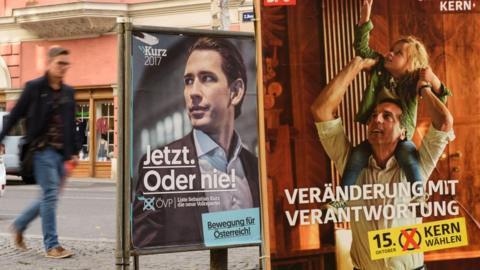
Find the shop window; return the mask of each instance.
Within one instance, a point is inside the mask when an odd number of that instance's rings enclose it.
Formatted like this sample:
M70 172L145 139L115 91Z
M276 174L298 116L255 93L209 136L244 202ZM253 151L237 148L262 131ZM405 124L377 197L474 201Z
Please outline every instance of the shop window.
M90 140L89 133L90 135L89 121L90 117L89 116L89 111L90 107L88 102L77 102L76 119L76 125L77 141L80 145L79 159L82 161L89 161L89 144Z
M96 119L96 159L98 161L109 161L113 157L114 145L114 106L112 101L99 101L95 103Z

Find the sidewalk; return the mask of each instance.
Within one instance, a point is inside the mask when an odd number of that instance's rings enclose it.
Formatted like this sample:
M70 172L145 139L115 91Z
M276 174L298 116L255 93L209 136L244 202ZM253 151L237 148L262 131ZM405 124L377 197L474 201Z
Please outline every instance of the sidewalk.
M59 260L45 258L39 220L30 227L26 235L26 243L30 250L23 252L17 251L14 247L7 226L24 206L14 207L3 207L3 215L0 211L0 270L115 270L115 221L113 217L107 221L101 219L100 215L114 212L114 203L105 204L115 200L115 182L107 179L77 179L69 179L65 192L60 203L58 216L62 219L63 228L69 228L67 232L59 233L60 241L65 248L71 250L76 254L72 258ZM197 251L144 256L140 256L140 270L209 270L210 251ZM229 249L229 270L242 270L259 269L259 247ZM17 203L28 204L35 193L36 186L23 185L19 180L13 179L9 181L10 189L7 197L3 198L0 204L5 203L11 205ZM68 214L72 211L78 211L87 219L95 219L95 222L83 222L82 219L77 220L74 215ZM97 211L91 207L101 208L105 211ZM76 222L80 223L85 225L80 228ZM99 225L101 229L96 230L95 225ZM97 231L103 231L103 236Z
M41 238L37 237L26 236L26 240L29 250L22 252L16 251L8 234L0 234L0 256L1 260L0 269L17 270L109 270L115 270L115 243L111 241L89 241L69 239L60 239L60 242L67 248L73 251L75 254L72 258L64 259L50 259L44 257L44 252ZM194 252L173 253L167 254L142 256L140 259L140 270L183 270L187 269L198 270L209 270L209 251L196 251ZM247 247L241 248L229 249L229 270L240 270L259 269L258 262L259 247Z

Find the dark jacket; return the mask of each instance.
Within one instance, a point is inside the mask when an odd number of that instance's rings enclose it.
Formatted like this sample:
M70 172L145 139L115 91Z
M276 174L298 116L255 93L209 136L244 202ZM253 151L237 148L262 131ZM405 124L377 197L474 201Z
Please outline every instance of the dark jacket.
M165 207L161 202L168 202L170 198L175 203L183 198L187 199L193 197L203 197L207 195L203 192L183 194L152 195L154 196L142 195L149 190L145 189L143 177L148 170L141 167L146 158L144 155L139 164L139 169L138 180L133 201L132 226L132 240L134 248L148 248L159 247L167 249L177 246L182 246L186 248L205 247L204 244L202 224L202 213L209 213L208 206L184 207L185 208L169 207ZM254 208L260 207L260 202L258 161L257 157L246 149L242 148L239 155L251 192ZM195 166L191 168L183 168L175 170L175 175L195 175L197 180L201 178L201 174L192 131L184 137L165 146L171 149L181 149L185 146L190 151L186 160L195 160ZM146 208L143 199L155 198L154 209ZM170 169L165 169L155 169L161 176L171 174ZM200 181L194 181L194 190L201 190Z
M26 118L26 134L25 139L27 143L43 135L47 130L47 126L49 123L53 102L52 95L52 90L48 83L48 78L46 74L36 79L27 82L25 87L18 101L10 113L8 120L4 125L0 135L1 142L14 125L22 118ZM60 88L63 94L60 100L60 111L64 124L64 149L63 154L64 160L70 160L72 155L76 155L78 152L75 133L75 111L76 107L74 95L75 92L73 88L63 83Z

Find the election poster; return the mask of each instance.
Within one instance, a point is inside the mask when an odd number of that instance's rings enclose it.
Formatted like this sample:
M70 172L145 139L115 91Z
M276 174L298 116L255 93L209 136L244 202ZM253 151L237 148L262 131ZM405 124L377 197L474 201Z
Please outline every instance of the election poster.
M207 31L188 31L136 28L132 31L131 58L132 97L131 111L132 119L131 126L132 216L131 231L133 249L140 250L177 251L260 244L261 240L258 144L258 135L255 40L251 34L231 33L220 34Z
M257 0L261 13L261 33L267 168L270 248L272 269L357 269L382 270L441 269L480 269L480 166L479 157L480 130L479 95L480 69L478 62L480 11L478 1L404 0L301 0L294 6L273 6Z

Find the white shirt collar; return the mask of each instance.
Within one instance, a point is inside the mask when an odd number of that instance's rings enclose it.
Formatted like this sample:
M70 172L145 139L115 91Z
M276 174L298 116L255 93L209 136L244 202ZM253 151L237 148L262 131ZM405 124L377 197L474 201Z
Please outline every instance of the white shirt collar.
M213 140L205 133L202 131L197 129L193 129L193 134L197 156L200 157L207 154L212 151L217 150L221 150L225 155L225 159L227 155L224 150ZM236 138L233 142L236 142L234 153L232 160L236 158L240 152L242 145L242 140L235 130L233 137Z
M397 162L395 156L390 157L387 161L385 168L381 168L377 163L373 155L370 155L369 160L369 167L373 169L382 171L383 170L389 170L395 168L396 165L397 167Z

